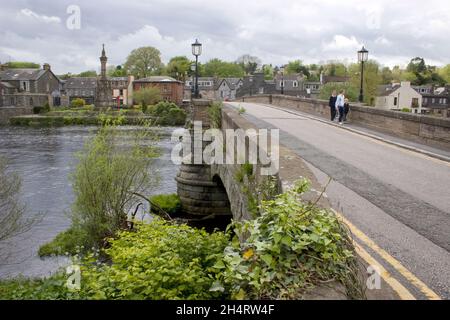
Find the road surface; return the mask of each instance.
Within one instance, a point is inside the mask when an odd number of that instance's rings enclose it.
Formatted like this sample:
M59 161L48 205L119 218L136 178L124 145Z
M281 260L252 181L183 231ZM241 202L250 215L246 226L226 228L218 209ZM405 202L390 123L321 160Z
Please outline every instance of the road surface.
M329 177L334 178L326 193L334 209L342 214L355 229L361 232L365 241L355 237L357 242L417 299L437 298L450 299L450 163L416 152L408 150L359 134L345 130L336 124L322 122L306 114L289 112L261 104L233 102L228 104L234 107L244 107L246 111L243 116L258 126L264 128L280 128L280 142L296 152L306 161L320 182L325 185Z

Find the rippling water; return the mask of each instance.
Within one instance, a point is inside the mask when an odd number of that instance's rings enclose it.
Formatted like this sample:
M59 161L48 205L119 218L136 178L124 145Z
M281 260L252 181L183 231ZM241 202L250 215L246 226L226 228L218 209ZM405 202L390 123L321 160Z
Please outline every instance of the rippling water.
M0 261L0 277L4 278L18 275L31 276L44 276L50 274L68 261L63 258L50 258L42 259L37 256L37 251L41 245L53 239L57 234L70 226L70 219L67 214L74 199L72 189L68 177L75 167L75 153L81 150L85 141L95 134L95 127L34 128L11 127L0 127L0 155L4 156L9 160L10 168L19 173L22 179L22 199L27 208L27 214L44 213L41 221L24 234L13 238L6 246L12 252L6 266L4 261ZM160 186L150 193L176 193L176 183L174 179L178 170L177 166L170 161L170 151L173 145L170 141L170 134L174 128L162 128L159 134L160 138L157 144L161 148L162 154L155 164L160 174ZM122 127L120 131L136 130L132 127Z

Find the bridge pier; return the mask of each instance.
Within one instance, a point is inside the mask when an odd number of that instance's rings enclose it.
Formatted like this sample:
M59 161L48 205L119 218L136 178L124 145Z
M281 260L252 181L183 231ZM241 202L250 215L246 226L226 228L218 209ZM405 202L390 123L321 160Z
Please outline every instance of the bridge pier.
M181 164L179 172L176 178L177 184L177 192L182 204L183 217L193 221L201 226L221 227L225 227L230 223L232 216L229 199L225 188L220 178L212 175L211 166L206 164ZM201 121L203 126L203 130L207 130L210 126L210 122L207 110L212 101L208 100L193 100L192 111L193 109L192 121ZM193 129L190 136L194 139ZM193 139L190 146L194 146ZM192 148L192 158L194 153Z

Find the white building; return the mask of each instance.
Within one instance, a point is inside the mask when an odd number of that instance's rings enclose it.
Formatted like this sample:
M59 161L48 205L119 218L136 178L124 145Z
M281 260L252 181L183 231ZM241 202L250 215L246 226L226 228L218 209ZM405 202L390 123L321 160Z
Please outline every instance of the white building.
M422 95L412 88L410 82L402 82L401 85L397 84L386 86L380 86L377 98L376 97L375 107L382 109L391 110L401 110L405 108L411 109L412 113L422 114Z

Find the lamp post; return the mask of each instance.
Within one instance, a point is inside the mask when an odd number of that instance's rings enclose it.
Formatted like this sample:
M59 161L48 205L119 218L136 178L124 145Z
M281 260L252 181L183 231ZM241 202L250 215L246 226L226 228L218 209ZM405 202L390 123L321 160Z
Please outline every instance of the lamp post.
M281 84L281 94L284 95L284 73L285 69L284 66L281 66L280 70L281 74L281 79L282 77Z
M358 51L358 60L361 64L361 80L360 89L359 102L361 102L361 104L364 100L363 85L364 69L364 63L368 61L368 49L367 51L363 45L362 50Z
M199 97L198 78L198 57L201 55L202 51L202 44L196 39L195 43L192 44L192 54L196 57L195 68L195 82L194 97L198 99Z

